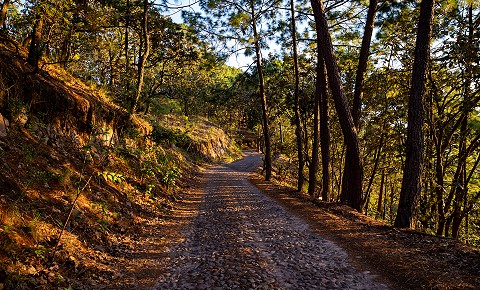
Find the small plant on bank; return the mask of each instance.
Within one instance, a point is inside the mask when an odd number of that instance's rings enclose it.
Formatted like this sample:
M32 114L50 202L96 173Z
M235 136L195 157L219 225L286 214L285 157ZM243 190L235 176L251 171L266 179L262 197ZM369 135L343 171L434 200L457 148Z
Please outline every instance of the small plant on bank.
M106 171L102 171L97 173L98 175L103 177L106 181L111 181L111 182L120 184L124 182L125 178L123 174L119 173Z

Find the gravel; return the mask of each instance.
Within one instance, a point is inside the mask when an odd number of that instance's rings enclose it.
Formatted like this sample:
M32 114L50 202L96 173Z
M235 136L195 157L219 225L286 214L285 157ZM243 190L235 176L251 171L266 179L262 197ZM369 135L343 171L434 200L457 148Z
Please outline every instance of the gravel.
M171 259L165 260L169 272L159 278L154 289L389 289L386 285L376 281L374 274L357 270L348 263L346 253L332 242L315 233L304 221L291 215L273 200L263 194L248 181L248 174L261 163L260 155L249 151L245 158L229 165L221 165L213 167L206 172L208 182L198 216L194 217L194 223L184 231L185 240L170 249Z

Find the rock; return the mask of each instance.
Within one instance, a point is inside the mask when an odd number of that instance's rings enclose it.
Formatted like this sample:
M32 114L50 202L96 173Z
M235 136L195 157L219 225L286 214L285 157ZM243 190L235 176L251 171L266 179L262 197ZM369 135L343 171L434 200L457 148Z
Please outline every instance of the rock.
M7 135L8 128L9 124L9 121L5 118L3 117L1 113L0 114L0 137L6 137Z

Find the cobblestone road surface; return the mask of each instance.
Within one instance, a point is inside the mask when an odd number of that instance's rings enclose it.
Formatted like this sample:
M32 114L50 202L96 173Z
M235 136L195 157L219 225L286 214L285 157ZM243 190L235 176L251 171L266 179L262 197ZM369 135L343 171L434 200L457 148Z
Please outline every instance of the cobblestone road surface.
M261 164L261 156L253 152L247 152L247 156L241 160L229 165L220 165L210 169L205 173L208 183L205 189L206 193L200 206L200 212L191 225L184 231L185 241L171 248L170 258L166 261L169 272L160 277L154 289L388 289L385 285L375 281L370 273L356 270L348 263L346 254L342 249L311 230L305 222L291 215L275 202L263 194L248 181L248 174Z

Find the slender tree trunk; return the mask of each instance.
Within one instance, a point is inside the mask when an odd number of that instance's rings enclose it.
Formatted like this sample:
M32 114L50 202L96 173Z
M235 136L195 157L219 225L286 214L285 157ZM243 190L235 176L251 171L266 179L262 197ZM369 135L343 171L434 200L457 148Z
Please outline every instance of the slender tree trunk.
M137 89L133 105L131 110L131 114L134 114L136 110L139 101L143 86L144 82L145 64L149 54L150 48L150 42L148 32L148 13L149 5L148 0L144 0L143 14L142 21L143 19L142 28L142 37L144 50L142 54L142 48L138 49L141 55L138 70L137 85Z
M421 188L421 179L423 163L424 141L424 135L423 131L424 119L423 98L425 91L426 74L430 48L431 24L433 19L434 5L435 0L423 0L420 5L420 17L418 25L414 62L412 76L412 84L410 92L408 107L408 122L406 146L406 158L397 214L394 225L397 227L407 228L412 226L412 222L417 206L417 201Z
M474 41L473 36L474 32L473 19L473 8L471 4L468 8L468 36L466 61L464 90L464 94L462 118L463 118L460 133L461 138L459 155L461 155L460 159L462 164L461 176L458 183L460 188L457 192L455 199L452 226L452 237L457 239L459 234L460 226L465 214L468 210L465 206L467 202L469 182L467 175L467 159L470 154L467 151L467 137L469 132L468 123L471 108L471 86L473 75L473 69L472 65L474 57L472 54L475 51L474 46Z
M365 75L367 67L370 48L377 8L378 0L370 0L362 41L358 65L356 73L355 85L353 101L352 110L352 116L355 126L359 132L360 124L362 97L364 89L364 83Z
M260 94L262 106L263 131L265 146L265 176L265 180L270 180L271 176L272 169L271 158L271 151L270 136L269 123L267 109L267 100L265 90L265 86L263 73L261 53L259 41L259 36L257 30L257 25L255 15L254 2L251 0L250 2L251 14L252 26L254 35L254 45L255 49L257 70L259 78L259 84Z
M360 122L362 98L364 87L364 79L367 66L371 40L373 32L378 0L370 0L369 6L360 53L356 76L354 93L352 111L352 115L353 121L358 133L360 130ZM350 173L352 173L352 166L350 163L352 159L350 151L347 151L345 161L345 169L343 177L343 183L349 188L348 184L351 180ZM345 202L349 199L348 195L351 193L342 190L341 195L341 201ZM365 198L364 203L367 198Z
M303 152L303 131L300 113L299 96L299 66L298 62L297 41L296 31L295 8L295 0L290 0L291 18L292 40L293 45L293 49L294 71L295 77L294 100L295 122L296 127L295 134L296 132L297 150L298 163L297 182L297 191L301 192L303 187L304 181L304 176L303 171L305 163Z
M377 206L377 215L380 215L381 217L382 209L382 204L384 191L385 177L385 170L383 167L381 175L381 180L379 194Z
M348 183L344 178L342 184L342 192L346 193L345 203L355 209L361 212L362 195L363 164L361 158L359 139L347 101L344 95L341 83L339 70L333 50L333 44L329 33L327 21L322 1L320 0L311 0L314 11L315 20L317 28L317 32L320 36L318 45L321 49L326 65L330 87L339 119L347 149L347 155L350 159L348 171Z
M29 48L29 54L28 52L27 62L31 65L38 69L38 64L41 56L42 50L40 43L42 38L43 20L40 14L41 13L37 13L31 36L31 40Z
M65 69L66 69L70 53L69 54L71 43L71 38L73 34L74 29L74 24L73 24L69 27L68 32L63 41L60 53L60 57L59 62L60 60L60 66Z
M328 100L327 83L327 79L325 69L325 64L323 58L321 58L321 70L317 72L320 82L321 93L320 104L320 144L321 148L322 168L322 191L321 195L323 201L329 201L330 197L330 190L331 186L330 173L331 164L330 157L331 159L330 146L330 131L328 123ZM317 85L319 84L317 80Z
M126 3L125 27L125 40L124 44L125 64L125 81L126 79L125 88L125 93L127 96L130 88L129 75L129 35L130 15L130 0L127 0Z
M314 107L313 112L314 116L313 127L313 136L312 149L311 160L309 170L309 181L308 192L311 196L316 198L317 176L319 161L319 144L320 138L319 125L320 101L322 92L320 87L321 77L319 72L324 69L322 67L323 62L322 61L323 59L320 52L320 48L318 46L317 51L317 68L316 91L314 97Z
M370 176L365 196L365 201L364 199L363 204L366 204L367 200L370 198L371 188L372 185L375 178L380 160L383 147L383 144L384 134L382 131L381 135L377 150L376 149L374 160L374 164L371 175ZM369 205L365 206L368 207L368 206Z
M0 11L0 27L3 27L6 23L7 14L9 5L11 0L4 0L2 7Z
M443 155L441 147L443 147L439 143L443 139L442 135L442 128L440 128L438 134L436 138L436 157L435 155L436 160L435 164L436 188L435 190L436 194L437 211L438 217L438 222L437 226L436 235L440 236L443 235L443 232L445 224L444 200L443 195L445 190L444 185Z

